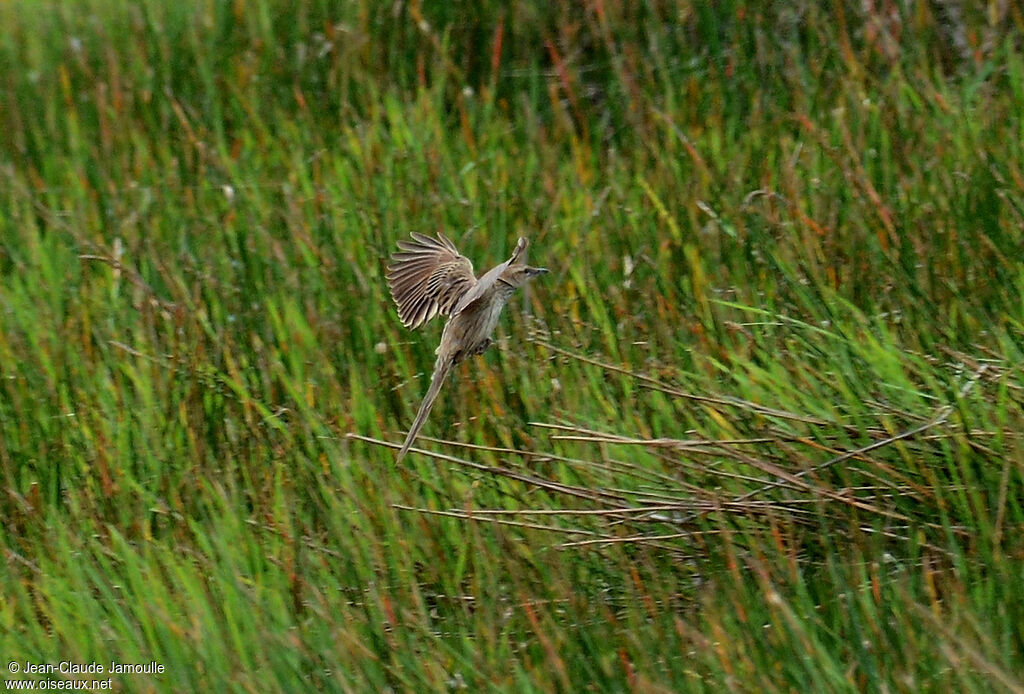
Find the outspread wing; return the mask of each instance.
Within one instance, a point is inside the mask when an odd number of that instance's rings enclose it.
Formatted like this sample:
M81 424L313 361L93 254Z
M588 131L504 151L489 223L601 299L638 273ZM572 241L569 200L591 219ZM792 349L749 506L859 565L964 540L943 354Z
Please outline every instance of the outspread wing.
M476 283L471 262L459 253L451 241L439 233L436 239L417 233L411 233L412 240L402 240L398 242L399 251L392 255L387 274L387 281L403 325L411 329L416 329L437 315L449 315L453 308Z
M462 311L479 298L491 287L508 267L518 262L525 263L525 255L528 245L528 239L520 237L510 259L492 268L478 279L461 297L451 312L456 314Z

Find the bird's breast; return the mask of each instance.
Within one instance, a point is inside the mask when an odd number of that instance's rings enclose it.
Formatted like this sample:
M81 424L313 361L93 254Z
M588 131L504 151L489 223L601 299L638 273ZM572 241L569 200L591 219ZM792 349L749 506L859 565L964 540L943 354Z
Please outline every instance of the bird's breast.
M445 326L437 353L440 358L449 357L461 362L463 357L476 353L493 333L507 298L500 293L490 293L450 318Z

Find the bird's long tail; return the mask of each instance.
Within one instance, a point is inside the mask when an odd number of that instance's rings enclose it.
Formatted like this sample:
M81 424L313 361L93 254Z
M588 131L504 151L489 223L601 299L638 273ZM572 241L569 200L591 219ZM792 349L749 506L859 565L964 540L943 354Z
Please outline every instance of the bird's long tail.
M400 462L410 448L422 427L445 380L451 370L453 363L450 359L439 359L436 363L429 388L395 461Z

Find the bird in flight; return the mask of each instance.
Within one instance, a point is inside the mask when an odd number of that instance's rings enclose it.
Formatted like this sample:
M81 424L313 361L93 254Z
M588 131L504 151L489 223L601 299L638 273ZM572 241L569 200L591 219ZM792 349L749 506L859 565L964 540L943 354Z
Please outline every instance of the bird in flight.
M429 388L397 457L398 462L405 456L423 425L446 377L455 365L470 357L481 354L493 343L491 337L503 308L516 289L535 277L548 272L546 268L531 267L526 264L527 238L520 238L510 258L479 277L475 277L471 261L460 254L452 242L440 233L436 239L417 233L411 233L411 240L398 241L399 251L393 254L387 273L387 282L403 325L411 329L416 329L438 315L448 316L436 353L437 357Z

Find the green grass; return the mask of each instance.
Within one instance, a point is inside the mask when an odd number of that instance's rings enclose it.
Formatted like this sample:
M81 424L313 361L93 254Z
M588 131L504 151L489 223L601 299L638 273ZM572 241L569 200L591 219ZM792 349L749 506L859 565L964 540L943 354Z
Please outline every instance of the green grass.
M0 654L16 663L161 663L164 674L113 674L119 691L964 691L1024 691L1024 263L1024 17L1011 2L954 16L944 3L918 3L905 13L863 9L862 3L630 3L328 3L21 0L0 5L0 514ZM410 335L398 322L382 275L395 241L412 231L449 234L482 271L528 234L532 259L552 271L510 304L495 349L456 370L416 445L437 455L412 454L396 468L393 453L425 390L441 325Z

